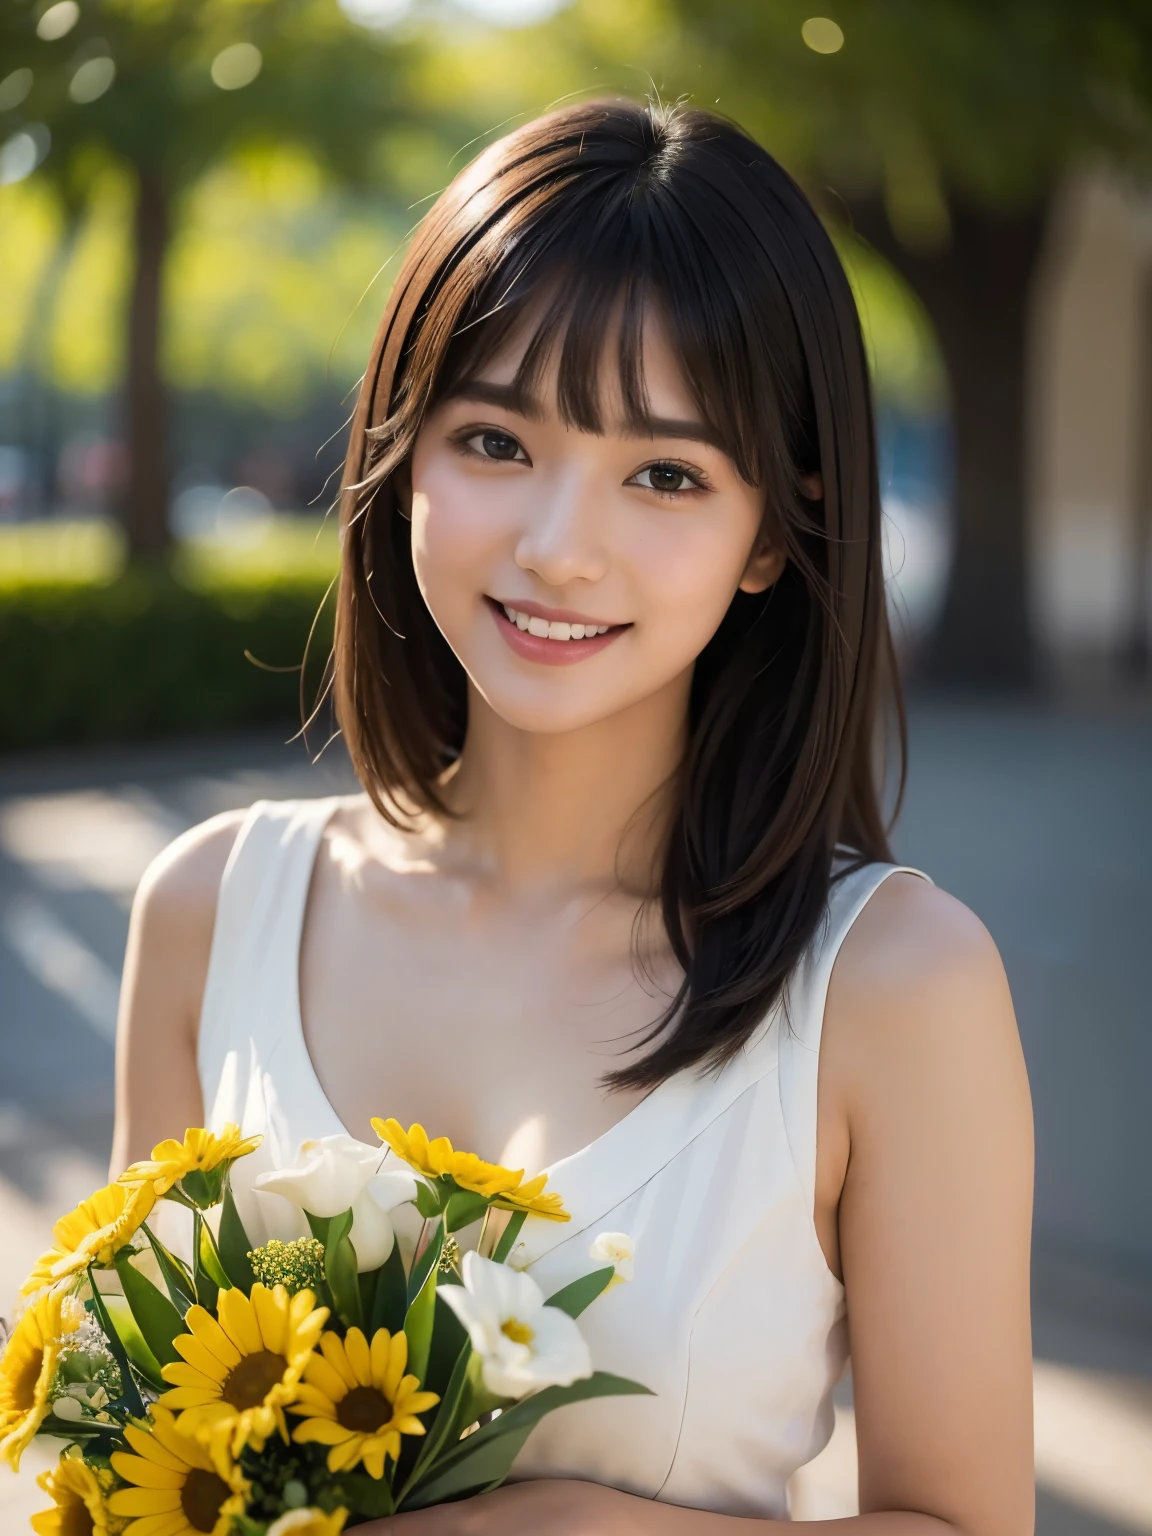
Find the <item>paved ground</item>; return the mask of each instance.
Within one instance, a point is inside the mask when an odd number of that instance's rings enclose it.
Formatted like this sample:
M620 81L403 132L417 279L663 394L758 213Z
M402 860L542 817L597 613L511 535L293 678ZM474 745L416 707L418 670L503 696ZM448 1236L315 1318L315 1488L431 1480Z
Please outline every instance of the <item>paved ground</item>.
M1147 705L1036 709L920 704L913 711L910 791L896 840L899 856L922 867L981 914L1002 948L1016 997L1036 1101L1038 1150L1036 1300L1037 1465L1042 1536L1105 1536L1152 1531L1152 1097L1152 1023L1144 973L1152 908L1152 714ZM265 738L117 751L90 751L0 762L0 1303L12 1296L55 1215L104 1179L111 1120L113 1033L119 970L132 891L146 862L180 829L219 810L269 795L322 794L347 782L338 756L313 769L302 752ZM845 1392L836 1438L797 1492L798 1512L810 1517L850 1512L855 1497L851 1397ZM24 1476L0 1483L0 1526L15 1531L43 1498Z

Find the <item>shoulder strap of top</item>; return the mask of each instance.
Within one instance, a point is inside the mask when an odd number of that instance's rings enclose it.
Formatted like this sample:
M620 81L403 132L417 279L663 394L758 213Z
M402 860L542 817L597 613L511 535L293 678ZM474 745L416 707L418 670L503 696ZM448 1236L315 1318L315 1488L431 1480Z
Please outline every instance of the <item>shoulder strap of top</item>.
M922 871L906 866L872 862L837 879L832 886L825 921L787 986L786 1005L779 1016L779 1090L787 1137L798 1176L810 1209L814 1207L816 1170L817 1097L819 1053L827 994L834 963L846 936L873 893L894 873L908 873L932 882Z
M221 879L199 1027L198 1058L201 1080L206 1090L217 1081L229 1050L236 1044L234 1019L249 1037L258 1029L260 1018L284 1019L283 1009L297 1003L299 943L318 844L340 797L322 799L275 802L263 800L252 805L242 822Z

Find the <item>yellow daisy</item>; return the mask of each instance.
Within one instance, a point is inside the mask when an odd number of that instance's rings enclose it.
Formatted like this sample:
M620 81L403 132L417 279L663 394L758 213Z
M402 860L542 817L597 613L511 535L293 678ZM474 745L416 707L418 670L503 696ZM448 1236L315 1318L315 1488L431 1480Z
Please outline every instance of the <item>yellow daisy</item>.
M221 1290L217 1304L218 1320L199 1305L190 1308L184 1319L191 1332L177 1336L173 1342L183 1360L162 1366L163 1378L174 1386L161 1397L163 1405L179 1413L178 1428L184 1435L225 1438L234 1457L248 1444L259 1452L275 1429L289 1439L283 1409L294 1397L302 1374L329 1314L327 1307L315 1308L313 1291L304 1288L292 1297L282 1284L270 1289L256 1282L248 1298L238 1289Z
M498 1197L493 1203L497 1208L534 1214L545 1219L566 1222L570 1220L570 1215L564 1208L561 1195L554 1193L542 1194L544 1187L547 1182L547 1175L542 1174L522 1184L515 1189Z
M7 1460L14 1471L18 1470L20 1457L49 1411L49 1389L56 1370L62 1339L80 1325L74 1309L67 1307L61 1290L48 1290L24 1310L15 1327L0 1360L0 1460Z
M279 1517L268 1529L266 1536L340 1536L347 1516L347 1509L341 1508L328 1515L318 1508L304 1508L291 1511Z
M210 1172L226 1161L230 1162L255 1150L263 1140L261 1135L243 1137L237 1124L228 1122L218 1136L202 1128L187 1128L183 1142L168 1138L152 1148L152 1160L136 1162L121 1174L119 1182L130 1186L150 1183L157 1198L165 1195L176 1183L193 1171Z
M330 1447L326 1463L331 1474L349 1470L361 1462L374 1479L382 1478L385 1458L399 1459L402 1434L423 1435L426 1429L417 1416L440 1401L438 1394L420 1390L417 1376L405 1374L409 1344L403 1331L391 1336L386 1328L376 1331L370 1346L362 1330L352 1326L343 1341L332 1331L322 1335L319 1352L308 1361L294 1402L289 1406L304 1419L292 1432L296 1443L316 1442Z
M130 1423L123 1433L136 1454L117 1450L110 1458L115 1471L129 1486L110 1495L107 1508L112 1515L129 1520L123 1536L198 1536L202 1533L229 1536L233 1516L243 1514L248 1484L218 1446L213 1453L193 1439L180 1434L172 1414L160 1405L152 1406L150 1428Z
M483 1161L476 1154L456 1151L448 1138L442 1137L430 1141L423 1127L414 1123L406 1133L395 1119L372 1118L371 1125L382 1141L418 1172L431 1179L450 1177L459 1187L494 1200L506 1208L527 1210L550 1219L564 1221L570 1219L558 1195L541 1195L548 1176L542 1175L524 1184L524 1170L514 1170Z
M42 1474L37 1480L40 1487L55 1500L55 1508L31 1516L31 1527L37 1536L108 1536L109 1526L102 1488L96 1473L78 1455L64 1454L55 1468Z
M59 1220L53 1228L54 1246L40 1256L21 1290L21 1295L28 1295L92 1264L106 1266L111 1264L115 1253L131 1239L150 1213L156 1198L150 1186L130 1189L116 1182L97 1191L78 1205L75 1210Z

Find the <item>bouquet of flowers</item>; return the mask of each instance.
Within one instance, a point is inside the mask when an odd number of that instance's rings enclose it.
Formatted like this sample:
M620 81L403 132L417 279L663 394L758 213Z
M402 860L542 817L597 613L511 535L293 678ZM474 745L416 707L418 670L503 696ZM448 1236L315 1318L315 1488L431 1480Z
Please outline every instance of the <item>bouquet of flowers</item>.
M548 1412L579 1400L648 1390L623 1378L595 1370L575 1318L603 1292L631 1275L631 1246L625 1234L602 1233L591 1249L600 1266L546 1299L531 1276L514 1268L515 1246L527 1215L564 1222L569 1216L543 1175L532 1180L391 1120L372 1120L381 1147L340 1135L302 1144L295 1166L259 1174L254 1186L292 1202L307 1236L252 1246L232 1192L231 1166L261 1143L230 1124L217 1135L197 1128L166 1142L55 1224L53 1247L41 1257L21 1291L26 1301L0 1357L0 1456L14 1468L35 1434L65 1441L59 1463L39 1479L55 1506L31 1521L38 1536L335 1536L347 1526L484 1492L501 1484L534 1425ZM158 1201L174 1201L191 1213L191 1256L177 1257L148 1224ZM409 1202L417 1208L421 1236L406 1264L389 1213ZM455 1232L484 1220L478 1248L461 1255ZM381 1172L386 1146L412 1171Z

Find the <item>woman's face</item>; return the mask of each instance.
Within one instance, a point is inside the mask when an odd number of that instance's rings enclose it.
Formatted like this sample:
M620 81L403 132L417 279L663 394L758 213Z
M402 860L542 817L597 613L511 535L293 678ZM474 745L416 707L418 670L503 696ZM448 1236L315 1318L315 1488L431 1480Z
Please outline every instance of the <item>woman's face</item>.
M785 560L777 551L754 551L762 521L762 494L746 482L700 421L662 327L653 315L645 326L643 365L651 418L643 435L625 425L614 352L607 348L601 395L602 435L570 427L558 416L554 362L543 374L538 402L517 401L511 387L529 332L515 333L480 375L430 413L419 433L411 461L412 548L417 579L430 612L476 688L495 713L520 731L557 733L575 730L615 714L690 676L694 662L720 623L737 589L760 592L776 578Z

